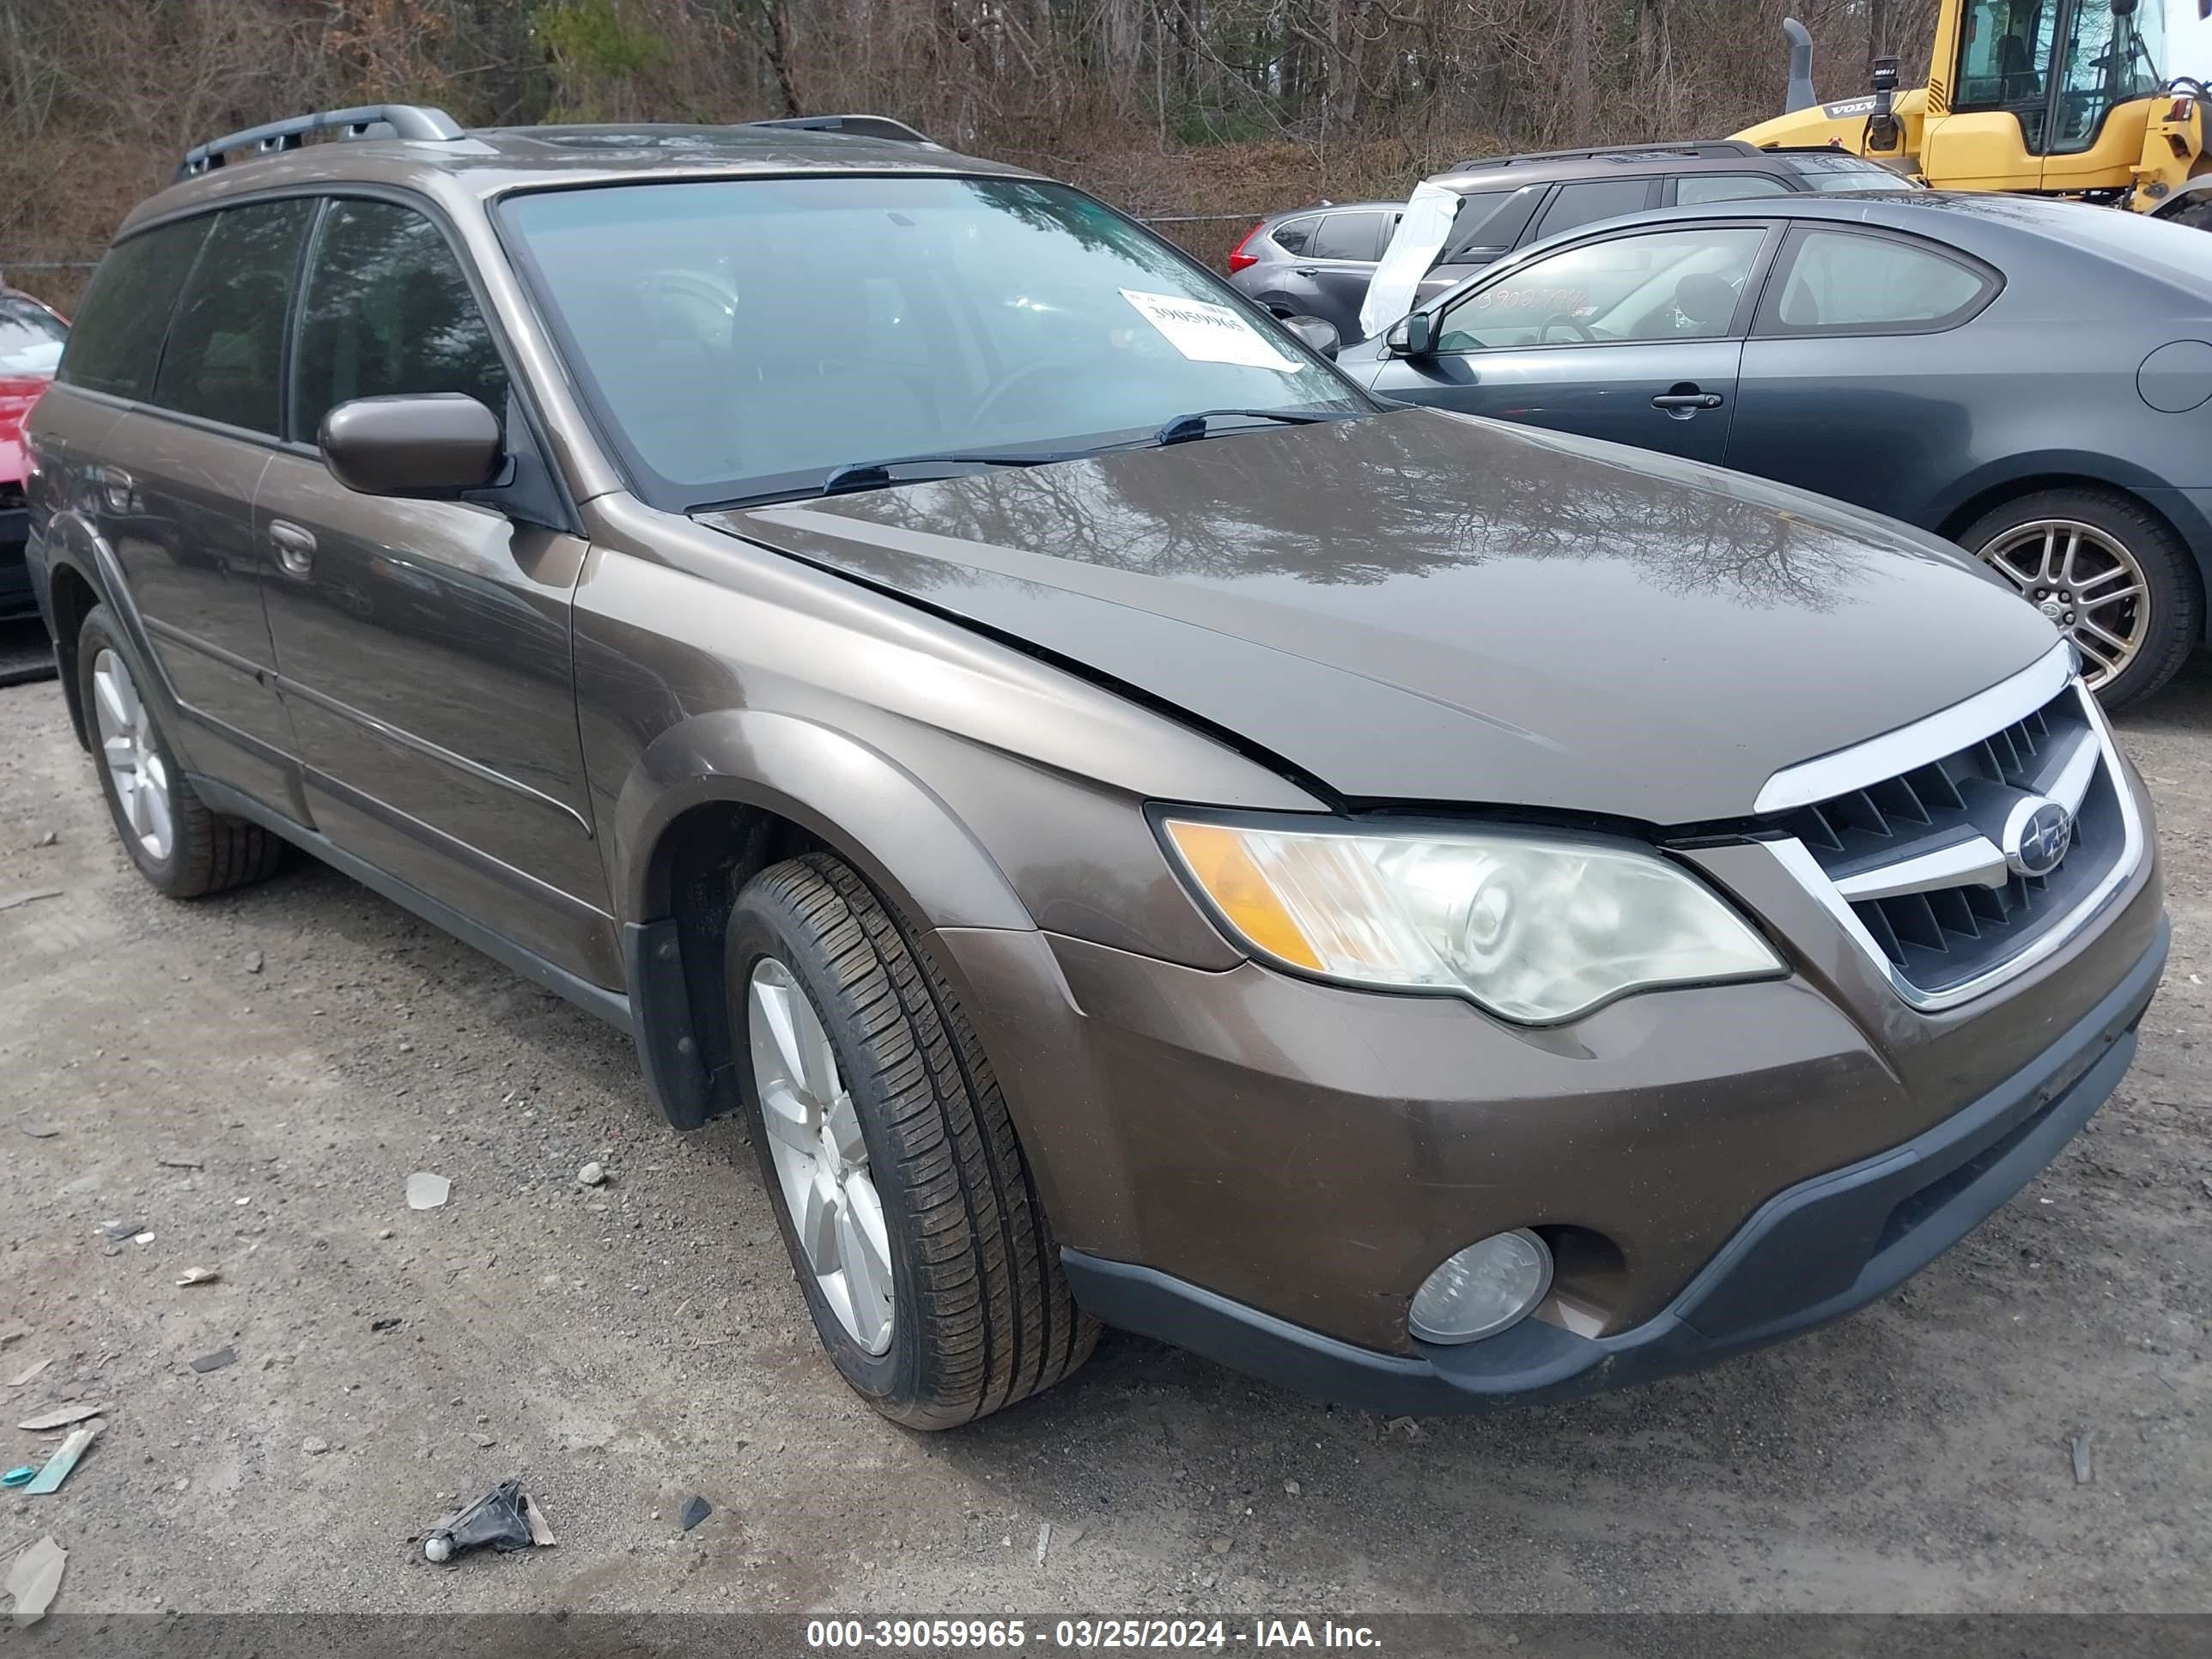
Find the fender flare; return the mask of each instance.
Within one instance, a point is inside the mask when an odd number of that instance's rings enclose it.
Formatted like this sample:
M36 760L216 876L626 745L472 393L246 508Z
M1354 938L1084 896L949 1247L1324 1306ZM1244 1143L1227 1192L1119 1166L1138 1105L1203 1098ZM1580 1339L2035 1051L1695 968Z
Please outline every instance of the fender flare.
M2070 450L2044 450L2006 455L1952 481L1929 504L1919 521L1939 535L1972 503L1989 493L2011 484L2031 485L2042 479L2063 477L2146 497L2167 488L2165 480L2123 458L2091 452Z
M736 708L701 714L667 729L650 744L619 793L611 833L623 921L650 922L668 915L672 900L659 850L665 831L684 811L707 803L730 803L758 807L798 823L852 861L870 880L925 926L1033 930L1036 924L994 861L941 797L890 757L851 736L803 717L772 710Z

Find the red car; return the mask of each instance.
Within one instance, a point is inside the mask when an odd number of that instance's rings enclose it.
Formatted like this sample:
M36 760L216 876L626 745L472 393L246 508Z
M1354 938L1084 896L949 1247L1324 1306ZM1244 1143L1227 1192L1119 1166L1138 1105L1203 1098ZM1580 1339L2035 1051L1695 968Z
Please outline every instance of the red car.
M58 313L30 295L0 286L0 619L35 613L24 556L28 519L24 501L28 462L22 429L32 407L51 381L68 333L69 322Z

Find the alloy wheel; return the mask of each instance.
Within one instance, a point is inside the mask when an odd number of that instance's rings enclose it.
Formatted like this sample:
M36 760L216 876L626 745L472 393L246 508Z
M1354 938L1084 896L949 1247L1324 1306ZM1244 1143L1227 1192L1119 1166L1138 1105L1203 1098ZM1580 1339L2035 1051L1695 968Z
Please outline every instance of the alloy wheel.
M891 1346L894 1315L894 1291L888 1233L857 1114L826 1030L805 990L783 962L764 957L752 970L748 992L749 1041L753 1073L774 1166L809 1271L847 1333L867 1353L880 1356Z
M2132 664L2151 629L2151 601L2145 573L2134 555L2118 538L2093 525L2076 520L2047 518L2009 527L1979 550L1978 556L2063 631L2080 651L2086 684L2094 690L2111 681Z
M156 743L151 719L126 664L117 652L103 647L94 661L93 688L101 756L125 821L146 855L157 863L167 860L173 845L174 831L166 764Z

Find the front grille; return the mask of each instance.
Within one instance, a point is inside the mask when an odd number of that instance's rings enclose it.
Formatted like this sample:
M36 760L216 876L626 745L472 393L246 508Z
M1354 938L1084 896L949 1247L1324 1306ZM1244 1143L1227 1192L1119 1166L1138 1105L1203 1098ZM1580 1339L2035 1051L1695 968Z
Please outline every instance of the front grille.
M1830 885L1829 899L1841 898L1899 982L1921 993L1941 995L1992 974L2070 916L2120 861L2131 836L2108 751L2076 682L2021 718L1972 743L1867 785L1778 816L1775 826L1800 842ZM2005 825L2015 809L2057 791L2074 814L2072 842L2063 858L2045 874L2025 875L2003 863Z

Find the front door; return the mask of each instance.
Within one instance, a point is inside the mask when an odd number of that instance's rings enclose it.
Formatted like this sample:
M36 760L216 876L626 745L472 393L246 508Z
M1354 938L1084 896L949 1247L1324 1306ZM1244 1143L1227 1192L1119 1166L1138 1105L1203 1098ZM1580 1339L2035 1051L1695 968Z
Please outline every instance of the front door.
M1742 346L1740 321L1770 229L1763 222L1740 223L1604 235L1517 265L1474 288L1437 314L1436 349L1425 356L1387 361L1374 387L1387 397L1563 430L1719 464L1725 455Z
M307 764L306 788L317 824L342 848L592 983L620 982L602 862L593 836L569 671L569 608L586 544L565 530L522 524L484 505L366 497L337 483L313 446L323 414L339 402L381 394L458 392L474 396L509 422L510 450L537 453L510 408L506 368L460 260L439 226L416 208L384 200L340 198L328 203L316 231L295 329L288 447L274 458L258 497L256 532L277 571L269 603L277 661Z

